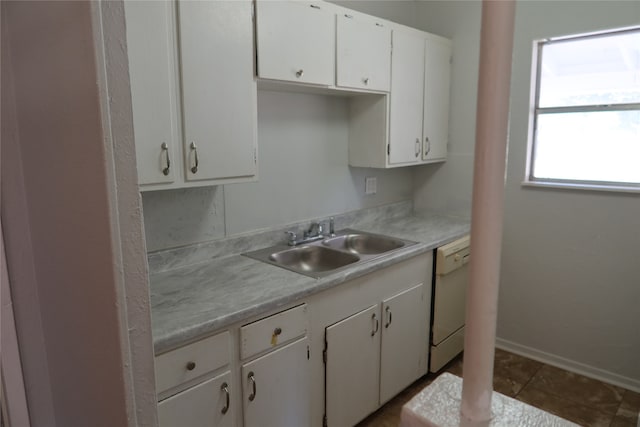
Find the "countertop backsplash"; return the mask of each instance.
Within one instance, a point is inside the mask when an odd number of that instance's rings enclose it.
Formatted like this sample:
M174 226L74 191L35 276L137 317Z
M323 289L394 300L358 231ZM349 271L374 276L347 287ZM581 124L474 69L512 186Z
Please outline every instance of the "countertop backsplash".
M155 274L212 259L235 255L285 242L286 240L285 231L290 230L303 231L313 222L328 222L329 216L307 219L307 220L267 229L257 230L217 240L165 250L148 253L148 261L150 274ZM413 204L411 200L400 202L333 215L335 222L335 230L340 230L346 228L357 228L357 224L363 224L390 220L394 218L407 217L413 213Z

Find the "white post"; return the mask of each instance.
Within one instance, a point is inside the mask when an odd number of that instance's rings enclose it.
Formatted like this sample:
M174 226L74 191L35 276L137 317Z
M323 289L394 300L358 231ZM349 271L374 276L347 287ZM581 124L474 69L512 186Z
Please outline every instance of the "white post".
M513 0L496 1L483 0L475 153L471 232L471 243L470 280L467 295L465 345L461 412L462 420L472 424L482 424L491 419L491 408L494 350L496 327L502 232L506 150L507 139L515 4Z

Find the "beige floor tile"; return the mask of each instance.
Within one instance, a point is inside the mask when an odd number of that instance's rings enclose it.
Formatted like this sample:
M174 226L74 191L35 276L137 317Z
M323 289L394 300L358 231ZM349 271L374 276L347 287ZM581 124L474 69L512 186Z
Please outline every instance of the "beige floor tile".
M532 387L547 394L564 398L578 404L590 407L603 412L615 415L620 404L625 390L619 387L614 386L548 365L543 365L526 387Z
M579 404L565 398L550 394L527 385L518 395L516 399L578 424L584 427L609 427L614 415L601 411L589 406Z

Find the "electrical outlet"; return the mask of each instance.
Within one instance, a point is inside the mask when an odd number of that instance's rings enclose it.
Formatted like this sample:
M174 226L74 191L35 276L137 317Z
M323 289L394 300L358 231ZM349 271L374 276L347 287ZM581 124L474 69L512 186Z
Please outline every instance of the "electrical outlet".
M367 195L376 194L377 190L377 178L375 177L366 177L365 180L365 194Z

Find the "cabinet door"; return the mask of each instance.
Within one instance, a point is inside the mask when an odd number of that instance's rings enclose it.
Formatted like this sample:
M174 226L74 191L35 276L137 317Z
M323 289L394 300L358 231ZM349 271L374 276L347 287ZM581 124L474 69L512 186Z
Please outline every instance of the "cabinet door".
M308 340L306 337L263 356L242 366L244 422L244 427L263 427L306 426L310 424L310 399L309 376Z
M375 305L352 316L326 328L326 344L325 385L327 426L334 427L353 425L377 409L379 401L380 333L380 305Z
M179 26L182 78L184 142L186 180L210 180L226 178L253 177L256 173L256 154L257 92L254 74L251 0L246 0L232 1L189 1L179 2Z
M175 179L175 168L181 142L178 129L177 92L177 78L175 58L175 4L171 2L146 2L128 1L124 3L127 29L127 43L137 164L139 184L172 183Z
M380 23L355 14L339 14L337 18L337 64L336 85L345 87L367 89L383 91L389 91L390 87L391 59L391 30Z
M297 82L311 84L334 85L335 43L335 13L324 9L328 7L322 3L259 0L257 4L257 32L258 76L263 78Z
M420 160L422 140L423 100L424 66L424 39L422 35L409 32L393 30L392 73L390 103L390 113L389 164L394 165L416 163Z
M158 405L159 427L232 427L236 425L234 417L235 411L233 406L234 402L230 401L231 385L231 375L229 371L195 386L162 401Z
M428 38L425 43L425 64L424 97L423 142L423 161L441 161L446 159L448 138L450 87L450 65L451 49L448 43L434 39Z
M427 372L427 363L429 332L429 319L428 312L429 302L424 284L419 284L382 302L382 326L380 400L381 404L387 401L415 380Z

